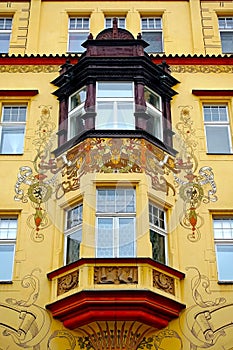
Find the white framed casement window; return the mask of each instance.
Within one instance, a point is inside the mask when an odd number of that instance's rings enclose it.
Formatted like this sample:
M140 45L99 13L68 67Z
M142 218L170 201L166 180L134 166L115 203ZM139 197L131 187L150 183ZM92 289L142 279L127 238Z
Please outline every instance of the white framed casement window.
M108 28L112 28L113 26L113 19L116 18L117 20L118 29L119 28L125 29L126 25L125 17L105 17L105 26L106 30Z
M205 131L207 147L207 152L215 154L227 154L232 153L232 148L230 128L228 112L228 108L227 104L214 104L208 105L210 104L204 104L203 107L204 119Z
M70 139L75 136L79 134L83 131L84 123L84 119L83 121L82 117L85 113L84 106L86 98L86 87L83 87L77 91L69 97L68 118L68 139Z
M167 239L166 216L166 212L162 209L160 208L156 205L150 202L149 205L149 213L150 235L150 241L152 245L152 256L153 260L157 261L164 264L167 264L168 260L167 253Z
M163 41L162 22L162 18L160 17L150 17L148 18L144 17L142 18L141 19L141 29L142 39L146 41L149 45L145 50L146 51L150 53L154 53L163 52Z
M22 154L24 147L24 140L26 121L27 105L2 105L2 113L0 127L0 154Z
M8 17L0 17L0 53L8 53L9 49L11 35L12 29L12 18Z
M13 275L14 260L16 240L17 230L17 217L0 217L0 282L5 282L12 281Z
M65 232L64 231L65 236L64 253L64 264L66 265L78 260L80 257L80 246L82 239L82 233L83 211L83 206L84 205L80 204L66 211L66 215Z
M135 228L136 204L135 193L135 189L131 188L120 188L112 189L108 188L104 189L97 189L97 200L96 223L97 232L96 233L96 257L99 258L130 257L135 257L136 251Z
M133 82L97 82L96 91L97 112L95 129L119 129L128 130L130 129L135 130L134 102L134 86Z
M233 53L233 17L219 17L218 20L219 30L221 41L222 49L222 53Z
M213 217L213 225L215 245L217 264L218 276L218 280L224 282L233 282L233 271L231 267L233 263L233 216L229 217Z
M161 140L163 140L162 123L162 100L160 96L145 86L144 89L144 95L147 107L146 113L147 111L147 113L150 117L147 122L147 129L149 133Z
M75 52L79 53L84 51L84 48L82 47L82 43L86 41L88 37L90 28L90 21L88 17L83 18L81 17L71 17L69 18L68 39L68 52Z

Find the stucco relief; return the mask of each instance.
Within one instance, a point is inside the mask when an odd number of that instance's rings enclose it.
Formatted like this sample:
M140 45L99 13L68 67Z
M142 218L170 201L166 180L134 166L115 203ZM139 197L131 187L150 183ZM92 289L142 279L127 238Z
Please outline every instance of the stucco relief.
M233 73L233 66L231 65L177 65L173 65L171 61L169 68L172 73L202 73L206 74L211 73ZM54 65L0 65L0 73L48 73L59 72L60 68L60 65Z

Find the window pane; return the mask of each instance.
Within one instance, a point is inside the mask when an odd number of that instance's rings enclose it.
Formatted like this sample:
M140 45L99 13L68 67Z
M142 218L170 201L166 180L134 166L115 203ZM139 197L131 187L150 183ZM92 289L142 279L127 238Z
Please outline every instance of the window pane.
M80 245L82 237L82 231L81 229L67 236L67 245L66 260L66 264L68 264L78 260L80 255Z
M0 243L0 280L3 281L11 281L12 279L13 266L14 256L14 246L13 244L9 245L1 245Z
M0 239L14 239L16 238L17 228L17 219L11 218L1 218L0 221Z
M69 229L78 225L82 224L83 206L84 205L80 205L72 209L67 212L67 229Z
M220 281L233 281L233 273L231 268L230 268L233 264L233 245L230 244L226 245L218 245L217 243L216 248L217 255L218 271L218 277Z
M113 102L98 102L97 107L96 125L95 126L96 129L113 129L115 128L114 119L113 121L114 115L114 106Z
M135 128L134 106L133 102L117 102L117 111L116 109L117 117L117 123L116 128L119 129L130 130L134 130Z
M84 50L85 49L81 46L83 42L87 40L88 35L88 31L87 33L70 33L69 36L69 44L68 51L71 52L83 52Z
M19 154L23 153L24 139L24 127L19 127L15 126L17 127L3 127L2 129L1 142L1 146L0 150L1 154Z
M205 126L206 132L207 144L207 148L209 153L231 153L229 136L228 126L216 126L218 125L211 126L207 125L209 126Z
M165 236L162 235L152 230L150 230L150 241L152 245L152 257L154 260L164 264L166 263L165 248Z
M0 33L0 52L3 53L7 53L9 49L10 37L10 33Z
M232 53L233 51L233 32L221 32L220 35L221 36L222 50L223 53Z
M86 98L86 89L84 86L84 88L78 91L72 96L70 98L70 109L69 109L70 111L77 107L78 106L85 102Z
M145 40L149 45L149 47L145 49L145 51L150 52L161 52L163 51L162 44L162 33L160 32L142 32L142 36L143 40Z
M122 82L118 83L112 82L99 82L98 85L97 97L112 98L126 98L133 97L133 87L132 83L128 82Z
M115 256L113 254L114 242L113 238L114 234L113 229L113 219L111 218L98 218L98 223L97 244L97 257L102 257L106 258Z
M134 219L132 218L120 218L119 221L119 257L133 257L135 256L134 245L135 240L134 227Z

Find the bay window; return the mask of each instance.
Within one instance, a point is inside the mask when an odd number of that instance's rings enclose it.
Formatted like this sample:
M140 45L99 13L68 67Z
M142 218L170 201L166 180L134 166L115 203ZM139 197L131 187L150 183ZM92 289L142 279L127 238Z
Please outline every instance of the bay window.
M134 257L136 252L135 251L136 247L135 240L135 218L136 212L135 193L135 189L122 188L112 189L97 189L97 210L96 217L97 222L96 224L97 228L96 239L96 257L112 258L113 257Z

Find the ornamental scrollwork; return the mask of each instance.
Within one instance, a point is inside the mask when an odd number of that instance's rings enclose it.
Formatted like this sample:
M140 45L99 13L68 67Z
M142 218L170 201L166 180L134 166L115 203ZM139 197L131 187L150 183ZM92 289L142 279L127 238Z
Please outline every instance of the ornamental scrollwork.
M43 241L44 237L42 230L48 227L50 223L45 205L50 198L53 192L53 187L56 181L57 173L58 169L56 164L51 156L52 143L55 124L51 122L51 116L50 112L51 108L48 106L41 106L41 114L40 118L37 122L36 137L33 143L36 150L36 155L33 161L33 167L25 166L20 167L15 186L15 195L14 199L17 201L21 201L24 203L30 202L35 212L29 216L27 220L28 226L32 229L31 233L31 237L35 242L39 242ZM52 175L48 179L48 169Z
M79 271L75 271L58 278L57 283L57 294L58 296L67 292L77 287L79 283Z
M180 150L176 157L176 169L179 170L174 176L175 182L177 186L179 195L183 202L183 212L180 217L180 224L185 228L192 232L186 237L192 242L196 242L201 238L200 229L204 222L203 217L199 214L198 209L202 203L208 203L217 201L217 194L216 196L217 188L214 179L213 169L208 166L203 166L198 171L198 163L197 158L195 155L197 144L195 140L195 131L191 117L191 106L181 106L180 117L180 121L176 124L176 128L180 137L180 143L179 148Z
M160 289L164 291L173 295L175 295L175 287L174 278L158 271L157 270L153 270L153 287Z

